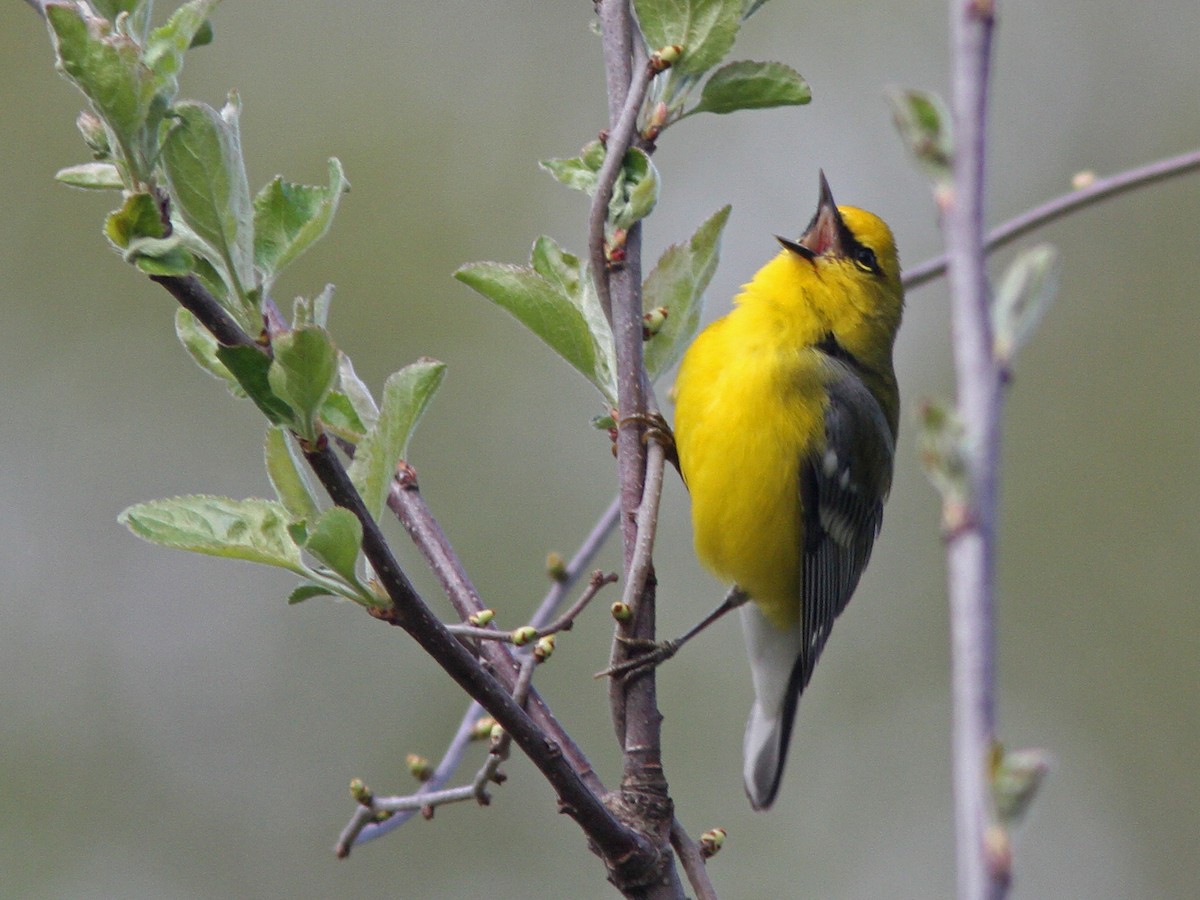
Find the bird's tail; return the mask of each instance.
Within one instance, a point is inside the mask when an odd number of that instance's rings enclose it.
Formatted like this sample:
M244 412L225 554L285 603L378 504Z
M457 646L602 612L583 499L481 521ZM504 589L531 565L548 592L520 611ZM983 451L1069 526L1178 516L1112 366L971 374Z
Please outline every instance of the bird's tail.
M798 698L802 685L800 660L803 648L803 637L800 621L788 630L779 629L762 614L753 602L740 607L744 634L751 666L755 700L746 728L744 740L744 786L754 810L766 809L773 803L781 781Z

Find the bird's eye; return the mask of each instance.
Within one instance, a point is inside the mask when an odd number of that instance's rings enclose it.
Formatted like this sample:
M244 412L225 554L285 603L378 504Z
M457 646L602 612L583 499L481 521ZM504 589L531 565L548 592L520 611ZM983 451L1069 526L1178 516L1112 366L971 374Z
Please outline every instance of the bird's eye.
M878 273L879 269L875 253L869 248L864 246L860 246L855 249L853 258L856 265L864 271Z

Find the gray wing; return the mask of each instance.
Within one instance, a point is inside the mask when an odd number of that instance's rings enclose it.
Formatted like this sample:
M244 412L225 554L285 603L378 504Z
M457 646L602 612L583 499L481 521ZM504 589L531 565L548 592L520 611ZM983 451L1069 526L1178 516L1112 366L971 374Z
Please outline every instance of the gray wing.
M802 561L803 614L798 634L781 632L755 609L743 607L743 618L753 670L764 669L767 679L781 656L794 658L781 708L761 697L756 676L756 702L748 722L744 743L746 791L755 809L765 809L773 803L782 777L799 697L808 684L836 617L844 610L864 570L881 523L883 502L890 487L895 436L879 404L849 364L831 357L830 401L825 413L826 449L820 456L802 461L801 484L805 534Z
M837 616L845 609L865 568L881 525L883 504L891 484L894 436L880 405L851 367L839 361L831 362L836 374L827 385L830 398L825 414L826 447L821 456L802 462L801 490L805 519L802 590L803 594L803 650L792 677L796 700L808 683Z

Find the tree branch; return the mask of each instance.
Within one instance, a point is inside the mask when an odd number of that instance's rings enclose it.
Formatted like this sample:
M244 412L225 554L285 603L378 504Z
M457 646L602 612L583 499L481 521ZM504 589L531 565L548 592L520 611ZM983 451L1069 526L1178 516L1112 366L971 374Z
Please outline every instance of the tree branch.
M539 629L552 621L568 592L591 562L615 526L619 511L619 501L615 498L591 530L566 566L561 577L557 578L529 621L532 626ZM416 796L443 789L460 765L467 746L471 743L476 724L486 711L477 702L472 701L465 712L454 736L430 778L422 786ZM398 828L415 816L420 807L399 812L382 822L372 822L358 810L339 838L338 849L348 855L350 846L365 843ZM584 778L590 778L595 773L587 772Z
M641 225L636 222L626 233L621 264L611 266L606 247L606 220L615 180L634 137L637 119L653 72L627 0L596 0L604 49L610 126L606 142L606 152L589 214L589 257L596 288L613 331L617 372L617 447L624 568L628 579L632 575L637 539L637 511L646 501L646 451L643 435L650 391L644 368L641 281ZM640 886L639 897L682 897L683 889L671 857L668 835L673 813L661 762L661 716L657 707L655 672L651 670L625 682L610 682L610 699L623 750L622 788L613 802L619 816L649 837L661 855L652 877ZM632 622L618 622L618 636L652 641L655 633L654 577L648 574L632 608ZM618 888L629 894L635 885L617 883Z
M995 7L992 0L951 0L952 110L954 134L953 191L943 215L952 303L952 338L958 389L957 407L963 424L970 492L967 523L948 538L947 561L951 626L954 715L953 759L956 817L958 891L959 900L982 900L1004 896L1008 875L989 861L985 843L990 817L990 787L986 764L995 733L994 667L994 572L1002 384L993 355L983 233L983 208L988 80Z
M482 668L475 656L447 631L420 598L399 565L341 463L323 437L313 444L301 443L305 458L333 502L355 514L363 528L362 550L393 605L384 610L369 610L373 616L404 629L460 686L495 718L556 790L562 809L578 822L603 857L612 879L636 880L657 865L661 850L621 821L609 809L564 751L570 748L550 739L509 693L517 682L517 665L501 666L496 674L512 681L506 686ZM219 305L195 278L167 276L153 278L194 312L202 323L224 344L258 346L234 324L231 329ZM487 641L489 647L504 647Z
M1035 207L999 226L988 233L984 246L990 252L1066 215L1129 191L1177 176L1200 170L1200 149L1150 163L1104 178L1096 180L1086 187L1059 196ZM947 265L947 257L944 253L904 272L903 282L906 289L916 288L945 274Z

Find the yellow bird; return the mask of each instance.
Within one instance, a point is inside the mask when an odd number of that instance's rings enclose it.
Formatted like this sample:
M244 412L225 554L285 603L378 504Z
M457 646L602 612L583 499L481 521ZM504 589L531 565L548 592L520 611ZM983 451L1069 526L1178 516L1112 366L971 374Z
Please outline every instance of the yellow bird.
M694 542L698 558L719 580L736 585L752 601L741 608L756 697L744 738L744 784L753 808L769 808L778 792L797 705L836 619L846 606L867 563L891 483L900 403L891 354L904 307L898 256L891 231L879 217L855 207L837 207L822 172L818 210L799 240L778 239L784 249L745 285L730 314L706 327L685 353L676 383L675 436L681 470L691 495Z

